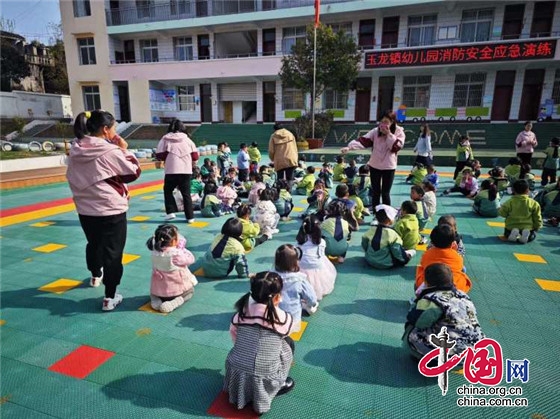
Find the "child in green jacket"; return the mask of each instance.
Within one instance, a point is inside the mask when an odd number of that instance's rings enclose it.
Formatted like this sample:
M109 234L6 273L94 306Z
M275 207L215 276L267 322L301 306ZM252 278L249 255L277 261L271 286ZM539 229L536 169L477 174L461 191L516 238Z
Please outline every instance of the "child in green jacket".
M336 181L345 181L346 179L345 171L346 165L344 157L340 156L338 157L337 158L337 164L334 166L333 171L333 180Z
M456 155L456 166L453 178L455 180L460 172L466 167L470 160L474 159L473 151L470 145L469 136L462 136L457 146Z
M403 241L403 246L405 250L415 249L420 240L419 227L418 219L416 215L417 211L417 204L413 201L404 201L401 206L400 211L401 216L394 226L395 231L399 234Z
M252 142L251 146L248 147L248 151L250 163L250 172L253 173L257 173L259 168L259 164L261 160L261 153L259 149L258 148L258 143L254 142Z
M315 182L315 169L312 165L306 168L306 174L301 181L297 183L296 188L296 194L304 195L309 196L313 190Z
M251 213L251 209L248 204L242 203L237 209L237 216L242 225L241 243L246 251L252 250L257 244L257 237L260 232L260 228L259 224L255 223L250 220Z
M426 167L421 163L416 163L415 165L406 179L405 182L410 182L415 185L421 185L422 182L425 177L428 173Z
M540 205L536 201L529 197L529 185L526 180L521 179L514 182L513 186L514 196L502 205L498 211L499 215L505 218L505 230L504 235L512 242L518 242L523 244L532 241L536 238L536 232L542 227L543 223Z

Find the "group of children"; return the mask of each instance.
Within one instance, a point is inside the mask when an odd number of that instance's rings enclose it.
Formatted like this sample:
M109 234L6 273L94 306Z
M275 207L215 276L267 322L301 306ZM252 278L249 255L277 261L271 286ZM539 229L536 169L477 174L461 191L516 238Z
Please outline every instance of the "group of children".
M246 178L233 167L225 145L220 145L219 172L195 173L191 193L200 195L198 201L202 216L213 217L235 213L236 217L228 218L199 263L206 278L225 278L235 269L238 278L250 278L250 291L235 304L236 312L231 321L230 331L234 345L227 358L224 388L229 394L229 401L240 409L250 404L258 415L268 411L275 396L289 392L296 383L288 376L293 357L294 343L289 334L300 330L302 313L310 315L317 311L320 300L334 290L337 273L334 263L344 263L352 233L363 223L370 204L370 179L367 165L357 168L353 160L347 167L341 157L335 166L325 163L319 171L300 162L299 180L293 185L284 180L276 180L267 166L258 167L259 158L242 156L243 162L250 161ZM474 307L467 294L472 284L464 264L465 249L453 215L446 215L439 218L430 235L430 241L416 269L414 296L407 319L402 343L418 358L433 349L428 339L445 325L451 338L457 342L450 354L459 353L484 337ZM406 181L411 181L410 200L404 201L398 209L383 204L373 208L375 220L370 229L363 234L361 243L367 264L378 269L388 269L406 265L416 254L416 245L426 242L420 233L426 224L436 214L439 179L434 166L423 167L419 163ZM524 170L494 168L478 190L477 178L481 168L466 162L456 173L459 183L448 192L459 191L474 199L473 210L484 216L504 216L506 220L506 235L510 240L531 241L542 224L539 205L529 197L530 187ZM186 248L186 241L172 224L162 224L146 244L152 253L151 305L156 310L168 313L192 298L197 280L188 267L194 263L194 256ZM294 206L292 192L306 195L308 207L302 214L302 220L294 244L282 244L276 249L271 270L250 274L246 254L255 247L269 241L278 230L280 220L288 220ZM560 205L560 181L548 186L541 199L549 209ZM501 206L493 203L510 188L515 195ZM463 142L461 154L473 157L471 147ZM549 173L549 181L556 182L553 174ZM531 216L520 215L527 209Z

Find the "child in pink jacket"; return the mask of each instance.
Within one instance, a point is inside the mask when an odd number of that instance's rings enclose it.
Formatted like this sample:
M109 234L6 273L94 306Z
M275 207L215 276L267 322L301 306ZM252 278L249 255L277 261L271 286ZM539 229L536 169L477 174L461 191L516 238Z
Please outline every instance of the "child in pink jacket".
M147 247L151 250L152 270L150 294L151 302L151 307L155 310L168 313L174 310L193 297L194 287L198 282L196 278L187 267L195 262L195 256L185 248L186 239L179 234L176 226L171 224L161 224L156 230L154 234L147 242Z
M237 193L233 187L233 181L230 177L225 177L222 184L217 191L217 196L222 202L222 211L226 214L230 214L234 212L234 205L238 197Z

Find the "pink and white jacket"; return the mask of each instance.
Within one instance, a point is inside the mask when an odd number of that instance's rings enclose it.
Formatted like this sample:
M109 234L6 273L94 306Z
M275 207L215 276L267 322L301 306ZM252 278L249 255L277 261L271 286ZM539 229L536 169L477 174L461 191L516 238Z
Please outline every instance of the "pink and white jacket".
M87 136L80 140L75 140L70 151L66 176L71 190L78 214L90 216L105 216L121 214L128 210L129 192L126 184L135 181L140 175L141 171L138 160L130 151L124 150L102 138Z
M237 334L237 326L242 325L258 325L268 329L273 330L282 335L288 335L292 327L293 320L291 315L278 307L274 307L279 319L279 323L272 325L267 321L265 316L267 309L267 305L258 303L251 297L249 297L249 301L244 310L244 315L242 319L237 312L233 317L230 326L230 332L233 342L235 342Z
M221 200L223 204L227 206L232 207L238 195L237 193L232 187L228 186L219 186L217 192L217 197Z
M535 148L538 144L536 136L532 131L522 130L518 135L515 141L516 147L516 153L533 153Z
M258 204L260 198L260 192L265 189L266 189L266 184L263 182L255 182L252 186L250 192L249 190L248 199L249 204L255 206Z
M187 249L178 247L169 247L160 252L154 250L151 255L152 265L152 270L150 294L159 297L173 297L181 295L195 286L198 282L196 278L187 267L195 262L195 256Z
M390 133L386 136L380 134L378 128L374 128L364 136L352 141L348 144L348 148L352 150L372 148L372 153L368 162L369 166L375 169L382 170L392 170L397 168L397 152L404 147L405 135L403 127L397 126L394 134Z
M158 144L156 151L156 157L160 160L165 160L165 165L164 174L193 174L193 161L196 162L199 157L198 150L194 143L185 133L178 132L176 133L169 133L162 137Z

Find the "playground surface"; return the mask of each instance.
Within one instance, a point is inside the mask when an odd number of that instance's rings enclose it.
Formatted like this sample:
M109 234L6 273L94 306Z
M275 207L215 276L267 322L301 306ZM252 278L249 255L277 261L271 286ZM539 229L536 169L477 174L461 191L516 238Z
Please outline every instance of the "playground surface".
M147 170L134 185L128 219L128 236L124 259L125 271L119 291L125 300L114 312L101 312L103 288L90 288L85 262L85 238L75 212L68 186L64 183L1 191L0 213L1 276L0 281L0 417L5 418L195 418L199 417L254 418L250 410L236 411L229 407L221 393L225 359L232 344L228 329L235 301L249 290L247 279L209 280L200 275L193 299L167 316L149 309L150 259L145 243L163 219L162 170ZM533 243L522 245L502 241L503 219L481 219L472 213L470 201L457 195L438 197L438 215L454 213L466 247L465 265L473 283L471 293L484 334L502 344L504 371L500 386L521 388L522 393L496 400L527 398L526 407L459 407L457 389L470 384L460 371L449 372L449 391L443 397L436 378L422 377L415 362L400 344L413 287L415 267L426 247L421 247L408 267L384 271L366 267L360 245L366 224L353 236L345 263L337 266L338 276L333 293L323 299L317 313L305 319L306 328L297 338L294 362L290 375L297 382L293 392L275 399L267 418L491 418L560 419L560 402L558 386L560 349L560 240L558 228L544 226ZM282 243L294 243L299 223L296 215L305 208L304 196L293 196L296 207L292 221L280 223L280 233L247 255L251 273L271 268L274 250ZM187 247L200 259L226 219L201 219L188 226L181 214L174 222L188 241ZM506 383L505 360L529 360L529 380ZM408 197L410 186L403 183L408 167L400 166L392 192L395 207ZM440 168L441 190L451 185L450 168Z

